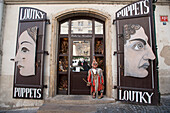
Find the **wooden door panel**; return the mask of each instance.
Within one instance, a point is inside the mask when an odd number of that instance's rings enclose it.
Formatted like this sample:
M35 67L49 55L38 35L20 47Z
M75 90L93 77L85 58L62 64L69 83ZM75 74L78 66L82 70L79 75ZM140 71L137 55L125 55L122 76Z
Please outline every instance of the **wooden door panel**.
M88 72L86 71L83 71L79 72L71 72L71 94L85 95L89 95L90 93L90 86L89 88L83 80L84 79L82 78L87 79L87 76Z

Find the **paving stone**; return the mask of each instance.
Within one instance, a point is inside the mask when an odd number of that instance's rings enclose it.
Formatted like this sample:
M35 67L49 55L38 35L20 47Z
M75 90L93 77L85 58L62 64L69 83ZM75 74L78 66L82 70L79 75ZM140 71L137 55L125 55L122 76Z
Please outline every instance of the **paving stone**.
M120 102L116 102L100 104L85 104L83 105L81 101L81 104L56 104L52 102L53 103L46 103L42 106L44 107L40 107L39 110L36 108L18 109L12 110L8 110L0 111L0 113L37 113L35 112L42 113L170 113L170 95L166 95L168 96L162 96L161 99L161 103L159 106L149 105L131 104L124 103ZM87 97L79 97L77 98L74 96L70 97L62 97L65 98L67 100L72 100L70 99L79 100L77 101L87 99ZM89 98L91 99L92 98L88 97ZM62 100L61 98L60 102Z

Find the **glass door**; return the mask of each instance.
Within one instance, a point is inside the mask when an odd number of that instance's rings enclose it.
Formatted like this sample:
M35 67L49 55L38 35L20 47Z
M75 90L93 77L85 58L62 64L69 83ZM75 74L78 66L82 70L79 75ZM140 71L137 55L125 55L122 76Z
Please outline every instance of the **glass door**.
M71 42L71 47L72 45L71 52L71 57L70 62L71 60L70 66L71 64L70 75L70 82L71 80L70 89L70 94L75 94L79 95L90 94L90 89L91 88L87 87L86 83L83 79L87 80L88 72L88 71L91 67L90 68L92 54L91 45L91 39L72 39Z

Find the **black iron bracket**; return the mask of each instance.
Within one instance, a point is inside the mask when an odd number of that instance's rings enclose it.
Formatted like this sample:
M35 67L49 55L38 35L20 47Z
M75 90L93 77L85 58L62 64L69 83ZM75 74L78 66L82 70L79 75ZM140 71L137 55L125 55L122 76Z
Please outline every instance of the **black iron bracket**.
M116 55L117 54L117 50L116 52L115 50L113 55Z
M125 52L121 51L114 51L114 54L113 55L119 54L123 54Z
M12 61L15 61L15 59L13 58L9 59Z
M46 24L51 24L50 19L46 19Z
M116 23L116 19L114 19L112 24L115 25Z
M117 34L118 36L118 38L122 38L123 36L123 34Z
M47 85L43 85L43 88L48 88Z
M152 3L156 3L158 1L156 0L152 0Z
M49 55L49 52L48 51L44 51L45 54L48 55Z
M116 84L114 87L113 85L113 89L117 89L117 88Z

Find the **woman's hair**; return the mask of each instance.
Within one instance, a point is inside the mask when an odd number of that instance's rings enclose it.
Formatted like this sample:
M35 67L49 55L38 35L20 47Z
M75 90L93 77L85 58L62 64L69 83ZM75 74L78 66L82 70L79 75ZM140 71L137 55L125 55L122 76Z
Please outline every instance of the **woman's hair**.
M138 24L125 24L123 27L123 34L124 40L124 44L126 44L126 41L130 39L130 35L132 35L136 33L136 30L139 30L141 26Z
M28 28L27 27L27 32L32 39L36 42L37 37L38 27L36 26Z

